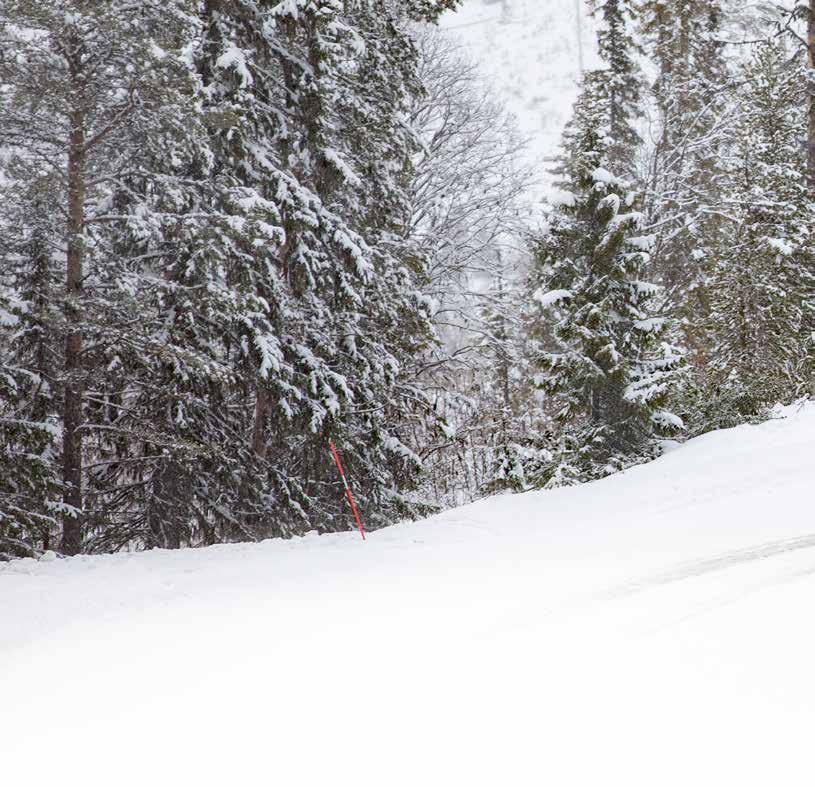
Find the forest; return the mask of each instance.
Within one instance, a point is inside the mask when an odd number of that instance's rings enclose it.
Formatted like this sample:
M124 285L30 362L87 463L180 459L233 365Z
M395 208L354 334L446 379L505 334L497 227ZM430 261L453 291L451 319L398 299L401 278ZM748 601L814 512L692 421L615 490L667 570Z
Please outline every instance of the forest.
M460 0L1 0L0 25L0 559L209 545L347 530L355 526L328 443L336 444L367 527L372 530L492 495L586 483L651 460L673 444L713 430L765 420L776 406L815 397L815 2L715 0L586 0L597 27L598 66L585 70L557 160L530 167L515 122L467 54L436 26L442 15L454 14ZM535 194L547 166L556 181L541 204Z

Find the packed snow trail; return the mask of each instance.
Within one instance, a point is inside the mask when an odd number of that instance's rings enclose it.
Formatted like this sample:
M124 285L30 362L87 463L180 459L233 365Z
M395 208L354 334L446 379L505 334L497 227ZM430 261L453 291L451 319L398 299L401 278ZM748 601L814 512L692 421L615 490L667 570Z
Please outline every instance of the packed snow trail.
M812 785L815 778L811 739L815 723L815 519L811 513L815 465L815 405L786 409L783 418L699 437L653 462L594 484L571 489L496 497L425 520L372 533L364 544L356 533L194 550L18 562L0 566L0 772L8 785L336 785L524 785L647 786Z
M742 564L786 554L804 549L815 549L815 534L802 537L765 543L743 549L734 550L714 557L678 565L653 577L648 577L616 588L604 596L609 599L633 594L656 586L675 582L734 567Z

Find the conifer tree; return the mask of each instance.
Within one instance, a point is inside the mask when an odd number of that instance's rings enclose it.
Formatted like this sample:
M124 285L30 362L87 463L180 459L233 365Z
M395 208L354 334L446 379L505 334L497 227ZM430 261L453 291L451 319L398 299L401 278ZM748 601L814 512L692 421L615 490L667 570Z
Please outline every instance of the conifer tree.
M720 395L714 399L720 423L755 415L764 407L809 391L813 348L811 333L815 269L812 230L815 219L806 172L806 151L803 143L807 134L804 68L790 64L788 54L776 42L761 45L745 68L738 101L743 108L736 127L735 144L728 161L730 182L727 194L733 224L718 248L712 286L712 365Z
M425 272L425 261L405 235L410 160L418 142L404 119L411 96L422 90L417 77L418 54L409 32L408 19L430 13L422 4L366 2L345 6L330 2L298 2L275 6L273 14L279 36L269 41L287 86L285 131L280 133L281 159L287 163L300 186L314 195L309 209L318 208L315 221L301 221L305 211L283 210L289 275L302 319L297 348L306 402L314 403L292 438L302 474L311 480L308 493L314 520L327 529L348 526L335 487L336 472L326 448L329 436L345 454L363 503L376 523L410 511L400 488L409 488L419 468L418 458L406 442L406 425L420 393L403 375L412 356L429 342L430 330L426 305L417 288Z
M306 528L339 529L349 524L327 448L329 436L345 451L348 468L374 525L416 510L406 497L420 464L404 438L420 393L404 372L431 338L426 302L419 290L426 264L406 229L411 161L418 144L404 117L421 87L409 21L433 18L456 2L280 2L269 0L102 4L65 0L49 5L15 0L3 6L2 20L21 56L2 60L1 132L11 151L2 173L8 188L1 219L9 232L2 263L2 347L18 351L3 357L2 406L4 465L26 456L27 469L3 474L3 530L11 544L53 546L60 512L63 552L142 546L169 547L289 534ZM34 226L29 216L58 216L60 210L71 219L66 225ZM54 285L70 296L51 298Z
M26 212L18 201L20 193L7 181L5 195L8 211L3 217L0 233L7 243L5 260L0 275L0 441L0 558L33 554L55 547L59 532L59 434L57 416L59 401L54 372L60 365L59 307L60 277L49 243L54 233L53 221L46 217L56 215L55 205L46 202L44 194L34 211Z
M331 436L345 455L361 504L370 511L369 526L411 512L400 493L417 470L416 457L397 436L412 391L399 382L400 363L427 339L427 320L414 289L422 261L408 269L393 251L392 226L400 217L400 188L411 143L408 129L398 122L403 92L412 76L412 50L394 15L382 15L377 4L360 4L347 13L337 3L280 3L246 1L225 6L208 2L202 12L203 37L194 57L207 130L177 167L162 157L167 141L153 147L147 168L186 177L175 210L183 220L183 233L163 224L145 228L140 218L165 209L136 199L131 208L142 254L161 252L166 265L162 284L140 309L156 319L149 335L162 337L166 351L137 355L157 360L142 367L144 393L129 419L138 434L148 424L158 432L144 442L140 470L145 496L138 510L146 512L137 528L145 542L165 546L286 535L306 528L337 529L349 524L326 443Z
M649 224L659 227L657 244L653 251L654 263L665 290L666 305L681 326L682 343L688 347L690 360L703 371L710 342L704 330L709 312L710 253L720 228L722 172L718 163L730 137L728 129L733 110L726 91L730 80L723 54L722 31L725 18L723 0L647 0L641 5L640 20L646 51L658 70L653 92L658 109L660 130L646 187Z
M34 411L51 410L39 424L53 421L51 432L60 438L53 451L61 458L61 471L42 487L49 510L62 513L61 551L71 554L80 551L93 514L86 505L93 443L109 427L96 420L102 412L91 400L90 386L112 335L108 320L110 300L127 282L114 274L122 253L110 239L127 224L110 201L116 181L129 168L141 141L158 135L180 105L170 97L176 83L171 71L183 68L180 49L190 17L182 0L161 4L99 3L65 0L45 4L23 0L9 0L0 13L5 49L16 53L0 62L0 78L5 88L0 97L0 134L10 153L3 172L8 188L4 212L10 242L3 248L3 264L13 296L21 300L23 339L17 346L15 367L42 392L47 389L51 401L34 405ZM19 402L13 397L3 403L3 410L19 411ZM51 314L44 315L44 297L51 302ZM122 323L114 328L124 333L128 328ZM47 377L37 370L47 365Z
M627 178L634 178L635 150L643 143L635 124L642 108L643 78L637 59L641 49L635 40L634 30L635 8L630 0L592 0L592 12L601 24L598 34L598 51L605 64L606 78L603 83L603 89L607 91L609 135L613 142L606 154L614 171Z
M563 165L565 196L552 216L550 231L537 243L535 268L531 279L542 320L554 319L552 350L540 354L538 384L559 403L558 418L563 428L555 461L542 476L540 483L568 483L602 475L650 452L654 435L682 426L676 417L662 409L682 358L677 350L660 341L666 322L650 313L647 306L658 288L642 279L650 238L636 235L643 218L626 183L608 170L607 152L613 143L609 133L609 113L606 71L587 72L565 139Z

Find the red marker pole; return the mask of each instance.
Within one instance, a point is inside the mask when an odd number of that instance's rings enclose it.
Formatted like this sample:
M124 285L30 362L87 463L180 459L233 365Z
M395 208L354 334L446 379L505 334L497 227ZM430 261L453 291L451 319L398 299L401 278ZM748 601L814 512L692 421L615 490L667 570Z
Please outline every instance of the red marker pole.
M335 462L338 468L344 487L346 496L348 500L357 523L362 539L366 540L365 530L358 512L349 483L348 482L338 453L332 441L329 441L329 446Z

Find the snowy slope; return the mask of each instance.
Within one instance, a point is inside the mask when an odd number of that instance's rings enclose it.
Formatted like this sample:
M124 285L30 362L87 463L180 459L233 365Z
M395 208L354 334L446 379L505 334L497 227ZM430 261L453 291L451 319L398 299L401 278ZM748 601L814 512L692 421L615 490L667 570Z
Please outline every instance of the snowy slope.
M485 76L486 81L517 119L522 136L529 140L529 155L531 162L550 167L545 161L556 155L562 130L570 115L582 64L589 68L597 64L594 26L587 13L585 0L465 0L463 7L455 13L444 16L440 26L467 48Z
M364 543L353 533L189 551L15 562L0 567L0 770L3 784L26 785L432 785L611 785L640 786L812 785L815 772L810 740L815 721L815 627L815 522L811 511L815 462L815 404L773 422L703 436L650 464L581 488L493 498L428 520L376 532Z

